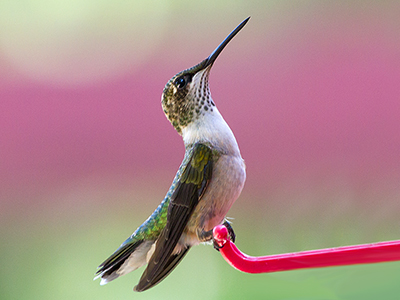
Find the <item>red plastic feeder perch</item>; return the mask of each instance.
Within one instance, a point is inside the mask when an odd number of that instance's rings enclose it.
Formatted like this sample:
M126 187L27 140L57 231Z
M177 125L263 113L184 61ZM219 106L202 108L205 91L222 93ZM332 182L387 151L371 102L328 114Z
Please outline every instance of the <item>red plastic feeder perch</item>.
M310 268L364 264L385 262L396 261L400 260L400 240L350 246L323 249L299 252L257 257L249 256L243 253L232 243L228 237L228 231L224 225L219 225L214 228L213 233L215 240L221 248L220 252L226 261L233 267L243 272L250 273L265 273Z

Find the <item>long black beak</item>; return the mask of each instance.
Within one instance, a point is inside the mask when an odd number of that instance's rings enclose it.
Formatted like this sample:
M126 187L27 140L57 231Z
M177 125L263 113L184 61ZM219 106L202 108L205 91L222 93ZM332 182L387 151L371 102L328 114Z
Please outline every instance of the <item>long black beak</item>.
M212 53L205 61L203 68L204 69L213 64L216 59L225 47L233 38L246 24L250 18L251 17L248 17L237 26L223 41Z

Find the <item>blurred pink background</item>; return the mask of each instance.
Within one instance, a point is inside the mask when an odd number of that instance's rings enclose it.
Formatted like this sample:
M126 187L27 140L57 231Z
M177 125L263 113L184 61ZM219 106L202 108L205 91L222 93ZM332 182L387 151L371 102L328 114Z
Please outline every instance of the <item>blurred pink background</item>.
M400 52L399 21L395 12L396 5L371 3L362 5L314 4L308 8L281 4L254 15L250 22L218 59L210 79L213 98L236 135L248 168L247 190L255 188L269 190L305 179L316 186L321 181L339 181L357 191L394 188L399 192L400 150ZM34 195L50 187L93 176L125 177L131 180L165 172L172 178L184 152L182 142L164 117L160 105L160 96L164 85L174 73L195 64L208 55L218 44L247 14L223 20L210 16L189 21L185 16L172 18L161 12L157 20L128 20L108 26L99 24L95 26L82 17L80 29L55 22L54 28L44 28L46 24L36 15L23 31L10 21L8 25L14 35L3 35L0 46L1 152L0 185L3 192L2 202L12 207L18 200L34 206ZM135 47L146 40L146 47ZM147 33L146 28L150 23L154 26ZM30 34L36 25L35 38Z

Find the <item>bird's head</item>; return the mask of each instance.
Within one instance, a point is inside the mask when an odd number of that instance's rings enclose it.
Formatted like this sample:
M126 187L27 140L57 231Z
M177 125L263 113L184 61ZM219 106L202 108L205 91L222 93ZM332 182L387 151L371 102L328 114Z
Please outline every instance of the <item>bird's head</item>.
M162 104L163 110L167 117L178 133L182 134L182 129L195 120L207 113L212 113L215 105L211 97L208 81L211 68L217 57L234 36L245 26L250 17L236 27L214 51L209 57L193 67L180 72L171 78L165 86L162 96Z

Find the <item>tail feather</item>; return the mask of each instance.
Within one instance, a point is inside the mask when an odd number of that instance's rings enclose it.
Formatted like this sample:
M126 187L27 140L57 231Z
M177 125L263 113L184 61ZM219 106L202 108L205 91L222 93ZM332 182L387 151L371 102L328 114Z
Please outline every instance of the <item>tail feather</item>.
M146 264L147 253L151 247L154 241L145 240L140 240L130 243L123 244L107 259L99 266L94 279L101 278L100 284L103 285Z

